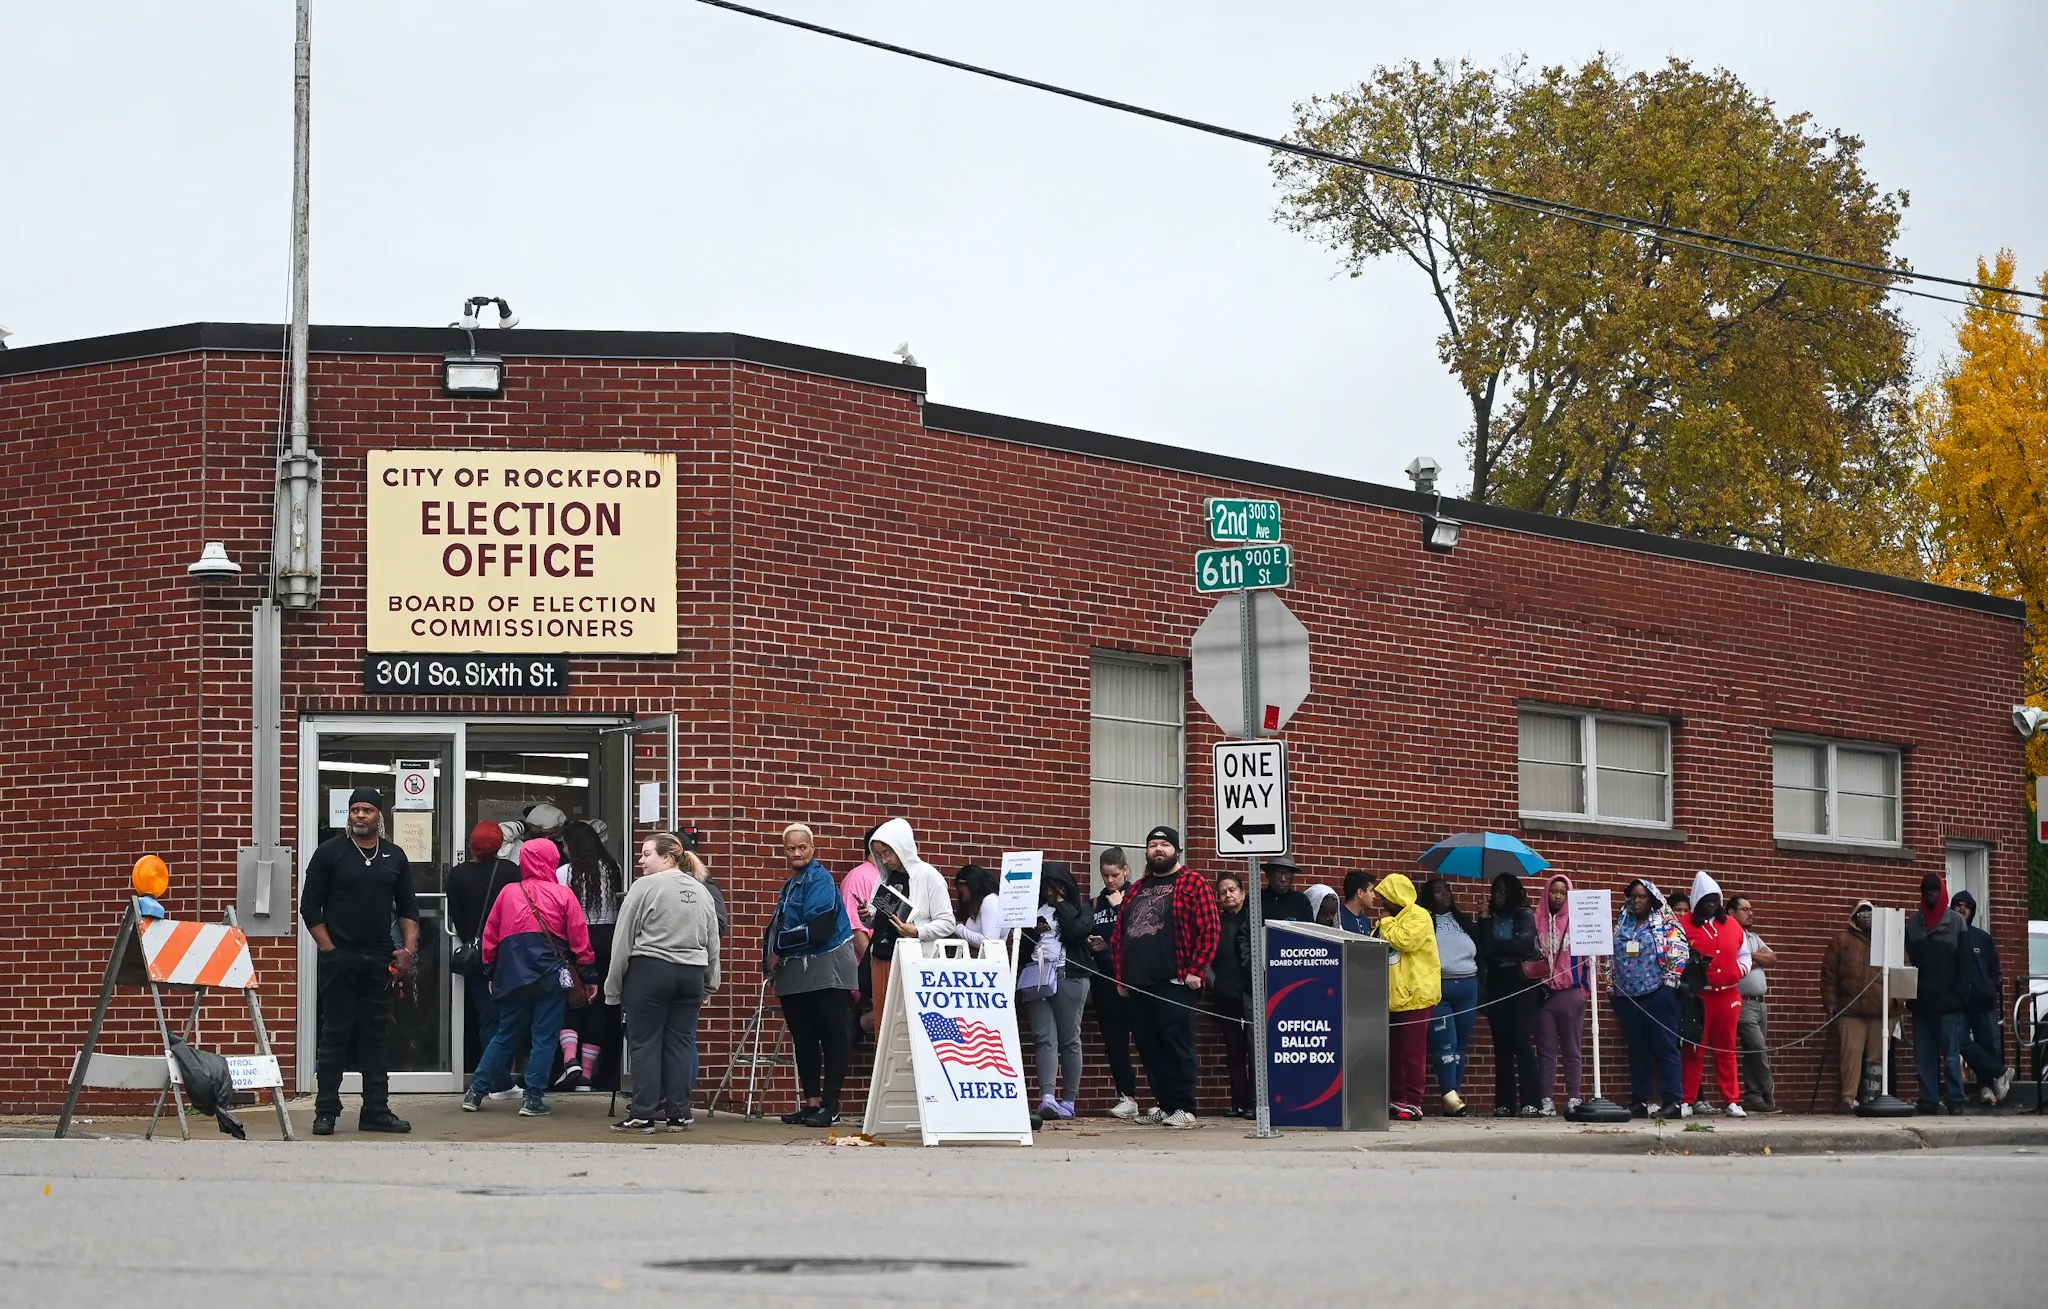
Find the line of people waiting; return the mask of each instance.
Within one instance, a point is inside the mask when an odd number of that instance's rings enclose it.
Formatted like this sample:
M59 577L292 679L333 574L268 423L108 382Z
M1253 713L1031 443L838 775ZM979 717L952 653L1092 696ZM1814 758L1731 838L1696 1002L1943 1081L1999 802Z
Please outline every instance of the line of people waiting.
M723 903L699 858L666 832L643 842L632 887L618 887L595 835L530 826L515 869L498 856L495 825L478 826L470 863L450 876L451 910L475 948L485 1045L462 1107L479 1111L490 1098L521 1098L521 1114L544 1114L551 1083L597 1085L606 1011L621 1012L636 1079L623 1132L686 1127L697 1073L696 1016L719 983ZM1197 1015L1208 1014L1223 1036L1230 1116L1252 1118L1250 890L1234 871L1209 880L1185 868L1178 832L1162 826L1148 834L1143 873L1135 878L1120 848L1100 855L1101 891L1090 900L1066 862L1044 863L1039 925L1023 934L1018 1001L1035 1054L1038 1121L1075 1116L1082 1071L1081 1013L1092 1003L1120 1118L1189 1127L1195 1120ZM1594 984L1593 960L1570 952L1570 878L1552 873L1533 904L1519 876L1495 876L1477 918L1462 909L1449 879L1351 871L1341 886L1293 887L1298 867L1283 857L1264 864L1261 911L1266 918L1318 922L1384 939L1390 947L1389 1100L1395 1119L1420 1119L1432 1069L1445 1116L1465 1116L1464 1079L1477 1017L1484 1012L1495 1053L1495 1116L1556 1117L1584 1097L1583 1033ZM812 1128L837 1125L853 1050L874 1031L874 998L886 993L897 942L957 936L973 944L1001 935L996 874L970 863L949 880L922 857L909 822L893 818L866 833L862 862L836 880L803 823L782 833L786 875L761 942L761 969L790 1035L802 1102L782 1121ZM1667 895L1645 878L1627 883L1602 977L1627 1050L1632 1110L1640 1117L1777 1111L1768 1055L1767 970L1777 959L1754 929L1755 904L1698 873L1689 891ZM1975 901L1929 877L1907 937L1921 973L1914 1048L1927 1112L1960 1109L1964 1061L1976 1072L1987 1103L2008 1094L2013 1073L1998 1056L1996 947L1971 921ZM1861 900L1822 961L1822 1002L1839 1024L1843 1111L1868 1094L1864 1064L1875 1057L1881 1016L1869 961L1870 902ZM1154 1104L1141 1108L1137 1075L1142 1066ZM1703 1093L1710 1058L1720 1107ZM525 1086L509 1075L524 1045Z

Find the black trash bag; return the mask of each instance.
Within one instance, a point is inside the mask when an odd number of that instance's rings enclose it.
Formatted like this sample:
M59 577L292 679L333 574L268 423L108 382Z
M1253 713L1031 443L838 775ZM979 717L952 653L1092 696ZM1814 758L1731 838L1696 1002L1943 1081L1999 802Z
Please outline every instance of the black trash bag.
M213 1116L220 1131L242 1141L246 1139L246 1127L228 1110L241 1104L241 1093L234 1087L227 1059L214 1052L191 1047L180 1038L172 1036L172 1056L176 1060L186 1095L196 1111Z

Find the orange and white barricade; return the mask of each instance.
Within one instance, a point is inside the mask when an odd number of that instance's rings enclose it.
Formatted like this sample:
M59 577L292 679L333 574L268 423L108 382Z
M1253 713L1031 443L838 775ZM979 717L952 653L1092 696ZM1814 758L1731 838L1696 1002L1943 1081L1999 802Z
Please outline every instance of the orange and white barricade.
M152 1136L167 1094L175 1101L181 1137L190 1138L182 1081L172 1051L174 1039L162 996L165 988L191 989L195 999L181 1039L193 1038L204 1001L211 991L240 991L246 1002L257 1045L255 1056L226 1056L238 1091L270 1090L283 1139L294 1139L278 1062L270 1046L257 993L258 984L247 941L230 906L219 924L204 924L143 916L140 899L131 896L105 973L99 999L74 1066L55 1136L65 1137L84 1087L159 1091L146 1136ZM116 986L144 988L150 993L163 1046L161 1055L115 1055L96 1049Z

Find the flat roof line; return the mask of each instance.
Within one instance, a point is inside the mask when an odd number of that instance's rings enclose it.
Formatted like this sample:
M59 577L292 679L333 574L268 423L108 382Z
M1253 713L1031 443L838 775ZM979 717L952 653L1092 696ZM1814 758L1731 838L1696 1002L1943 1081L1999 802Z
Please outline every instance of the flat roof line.
M920 367L733 333L541 329L478 330L474 335L479 350L510 358L527 357L743 362L918 394L926 392L926 371ZM272 324L200 322L0 351L0 378L194 352L283 353L286 328ZM468 349L468 335L458 328L315 325L310 329L313 354L400 355L435 356Z
M1903 597L2023 621L2026 610L2022 601L1863 570L1670 537L1631 529L1423 494L1416 491L1085 430L927 402L923 409L927 428L1202 476L1241 485L1259 486L1415 514L1438 510L1462 523Z

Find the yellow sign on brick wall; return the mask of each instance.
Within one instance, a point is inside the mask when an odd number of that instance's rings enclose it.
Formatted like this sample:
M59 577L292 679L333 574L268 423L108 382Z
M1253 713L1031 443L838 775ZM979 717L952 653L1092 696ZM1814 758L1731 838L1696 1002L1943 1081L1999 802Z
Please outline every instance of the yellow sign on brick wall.
M368 455L368 652L379 653L675 654L676 648L676 499L673 455L617 452L387 450Z

